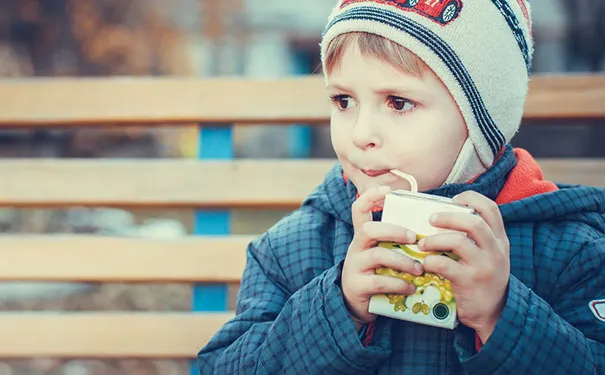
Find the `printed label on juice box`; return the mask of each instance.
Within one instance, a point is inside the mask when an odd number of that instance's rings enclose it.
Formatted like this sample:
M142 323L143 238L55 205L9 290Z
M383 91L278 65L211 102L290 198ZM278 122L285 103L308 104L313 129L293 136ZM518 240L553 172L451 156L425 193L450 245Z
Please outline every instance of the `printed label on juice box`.
M408 296L388 294L377 295L370 298L369 312L379 315L453 330L457 325L456 303L450 281L437 274L429 273L417 276L387 268L378 268L375 273L383 275L400 278L415 285L417 289L415 294ZM449 231L439 228L435 228L429 224L429 219L432 214L440 212L462 212L473 214L473 210L467 207L456 204L447 199L419 193L412 193L404 191L396 191L386 196L383 212L382 221L402 226L411 230L418 234L418 240L423 237ZM456 261L460 259L452 252L423 252L414 244L400 244L389 242L383 242L378 245L396 251L423 264L426 256L448 256Z

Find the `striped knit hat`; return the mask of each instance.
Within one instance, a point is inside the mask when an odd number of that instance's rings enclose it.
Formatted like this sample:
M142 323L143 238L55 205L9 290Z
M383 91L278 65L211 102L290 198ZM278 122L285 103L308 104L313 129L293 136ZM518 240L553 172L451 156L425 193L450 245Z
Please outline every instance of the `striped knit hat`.
M321 46L321 55L325 73L325 56L328 45L338 35L351 32L365 32L378 35L398 43L418 56L439 76L458 104L469 131L469 137L446 183L466 181L490 167L502 149L517 132L523 115L529 80L529 74L533 50L530 7L527 0L339 0L331 15L324 31Z

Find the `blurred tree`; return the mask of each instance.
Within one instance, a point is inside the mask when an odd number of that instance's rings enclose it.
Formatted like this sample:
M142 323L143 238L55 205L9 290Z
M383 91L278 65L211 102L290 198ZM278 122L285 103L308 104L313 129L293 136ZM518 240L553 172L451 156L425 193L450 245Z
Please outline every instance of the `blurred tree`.
M164 0L160 2L153 0L0 0L0 76L89 76L142 75L190 75L192 70L184 41L184 36L169 11L174 0ZM35 131L33 138L29 138L28 147L19 149L33 151L29 156L76 156L80 157L109 156L154 156L161 152L154 135L163 133L152 128L131 128L48 130ZM21 132L19 137L23 141L23 135L32 133ZM4 136L17 134L4 132ZM30 142L38 142L33 147Z
M167 15L158 11L167 8L154 6L154 1L144 0L121 1L117 0L0 0L0 43L9 44L21 57L29 60L34 66L33 74L44 76L75 75L84 76L129 74L134 75L188 74L190 69L182 49L182 33Z

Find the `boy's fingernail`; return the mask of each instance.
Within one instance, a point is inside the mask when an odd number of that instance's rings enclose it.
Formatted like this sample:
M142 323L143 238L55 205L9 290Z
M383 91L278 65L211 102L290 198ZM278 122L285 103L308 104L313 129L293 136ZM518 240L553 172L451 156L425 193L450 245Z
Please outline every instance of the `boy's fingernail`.
M429 218L430 223L434 223L437 222L438 218L439 218L439 214L433 214L432 216L431 214L430 220Z
M426 241L423 237L418 243L418 247L422 250L424 249Z
M414 268L415 272L418 274L422 274L423 272L423 266L419 263L415 263Z
M413 243L416 242L417 237L415 233L411 231L408 230L406 234L407 239L409 243Z

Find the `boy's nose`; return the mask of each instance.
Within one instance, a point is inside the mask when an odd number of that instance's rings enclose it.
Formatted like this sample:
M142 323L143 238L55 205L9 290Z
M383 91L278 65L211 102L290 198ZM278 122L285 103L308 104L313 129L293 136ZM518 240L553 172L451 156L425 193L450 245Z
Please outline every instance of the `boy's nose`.
M373 124L371 118L366 117L365 119L360 116L353 130L353 142L355 145L357 147L364 150L373 148L380 147L381 143L376 127Z

